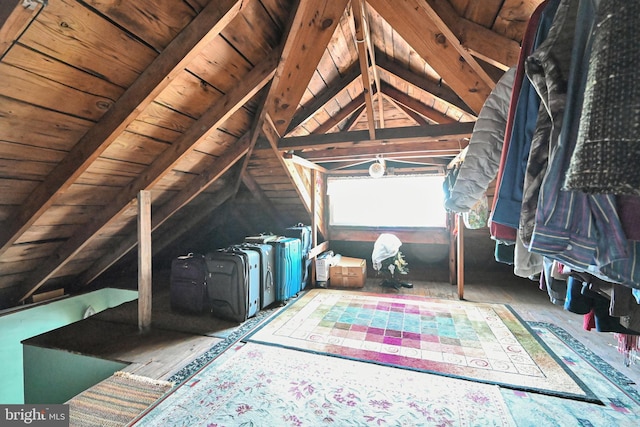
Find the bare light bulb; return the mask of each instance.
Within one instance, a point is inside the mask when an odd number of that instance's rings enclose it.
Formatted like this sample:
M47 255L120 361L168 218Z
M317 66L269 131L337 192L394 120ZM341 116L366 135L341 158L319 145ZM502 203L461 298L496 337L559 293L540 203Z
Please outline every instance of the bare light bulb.
M373 163L372 163L369 169L369 175L374 178L379 178L383 176L385 172L385 168L384 165L377 161Z

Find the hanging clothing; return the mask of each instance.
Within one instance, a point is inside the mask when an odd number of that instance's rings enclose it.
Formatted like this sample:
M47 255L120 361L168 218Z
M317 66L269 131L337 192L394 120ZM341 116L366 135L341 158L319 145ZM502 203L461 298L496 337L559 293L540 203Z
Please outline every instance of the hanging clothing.
M564 305L567 291L567 281L568 275L562 275L558 273L558 263L546 257L543 257L543 266L544 288L549 296L551 303L558 305Z
M640 147L638 139L640 134L640 43L640 2L624 0L603 0L598 11L597 24L588 73L578 139L566 178L565 188L590 193L629 194L640 195Z
M580 278L570 277L567 283L568 288L564 306L565 310L578 314L586 315L590 313L595 321L595 329L599 332L613 332L636 335L639 333L622 326L619 318L611 316L609 313L610 300L606 297L589 289L589 282L582 282Z
M519 234L516 237L516 241L514 245L514 273L516 276L533 279L543 271L543 256L539 254L530 252L525 246L521 240Z
M640 211L640 196L620 195L616 197L617 209L624 232L628 240L640 240L640 215L638 214Z
M567 99L561 133L556 146L550 146L549 165L540 190L534 230L529 248L530 250L555 259L578 271L586 271L606 280L614 281L633 287L640 287L640 271L636 267L640 250L636 243L627 241L618 216L615 198L611 195L589 195L576 191L560 191L577 139L587 74L586 70L593 40L590 34L598 32L595 23L598 0L580 0L579 5L568 86Z
M540 21L551 20L560 0L545 0L535 9L530 18L525 32L523 36L520 53L516 69L510 103L510 107L505 131L505 135L496 182L496 186L495 195L499 193L500 185L505 166L515 113L515 106L521 90L521 86L524 79L524 62L526 57L533 51L537 33L540 25ZM490 217L489 226L491 235L496 241L511 244L515 242L516 238L516 228L493 222ZM493 215L498 197L494 197L493 205L491 210ZM500 262L497 256L496 261Z
M559 9L546 39L526 60L525 69L527 75L540 100L540 105L526 165L523 187L521 210L519 221L519 236L523 243L528 247L534 227L540 186L547 169L550 146L555 146L561 130L566 100L567 82L571 64L571 53L578 9L578 1L573 0L570 7Z
M449 197L445 203L445 208L452 211L461 213L468 212L483 197L490 183L496 176L503 144L510 99L515 75L515 68L512 67L504 73L485 102L479 114L472 133L464 160L461 166Z
M525 169L530 149L531 141L536 125L536 120L540 104L540 99L528 78L523 78L517 101L510 106L515 109L511 130L510 140L506 148L507 152L505 162L502 166L502 174L497 192L491 221L500 224L517 229L519 225ZM563 0L557 7L557 12L553 9L554 3L543 10L532 46L534 51L542 44L547 37L550 30L556 20L556 15L560 12L567 0Z
M541 186L536 214L535 225L530 244L530 250L555 259L574 268L586 271L593 262L595 257L594 253L597 248L597 230L587 197L582 193L561 191L562 183L575 142L582 103L583 90L586 80L585 66L590 53L591 32L593 27L597 0L585 0L580 1L572 54L571 71L569 77L565 112L560 136L557 141L551 141L549 150L550 154L548 167ZM623 245L618 241L611 249L613 257L626 256Z

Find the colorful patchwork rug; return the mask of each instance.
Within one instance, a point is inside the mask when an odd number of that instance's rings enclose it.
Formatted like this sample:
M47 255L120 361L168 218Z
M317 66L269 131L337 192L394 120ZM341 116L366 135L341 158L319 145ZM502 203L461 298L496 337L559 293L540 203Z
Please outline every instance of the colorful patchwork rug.
M254 426L318 426L323 425L352 426L510 426L515 425L497 386L432 375L276 347L249 343L233 347L175 389L171 394L132 425L137 427L152 426L205 426L209 427Z
M498 385L513 389L597 402L597 398L585 384L567 368L509 307L501 304L489 304L433 299L413 295L381 294L335 290L313 289L288 306L269 322L248 337L249 341L357 360Z

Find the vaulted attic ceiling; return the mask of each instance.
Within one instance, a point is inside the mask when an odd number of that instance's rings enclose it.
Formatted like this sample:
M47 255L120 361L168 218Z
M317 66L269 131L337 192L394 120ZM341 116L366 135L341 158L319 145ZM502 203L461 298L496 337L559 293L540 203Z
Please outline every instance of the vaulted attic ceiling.
M180 234L214 213L227 215L224 202L249 195L269 209L272 219L286 223L309 220L308 203L295 185L295 168L343 169L382 155L398 162L398 167L442 167L466 146L477 114L503 71L517 62L519 43L529 17L541 0L219 0L3 0L0 9L0 309L26 301L36 292L64 287L78 289L89 283L136 246L136 195L142 190L152 191L154 251L167 247ZM295 162L284 160L294 153Z

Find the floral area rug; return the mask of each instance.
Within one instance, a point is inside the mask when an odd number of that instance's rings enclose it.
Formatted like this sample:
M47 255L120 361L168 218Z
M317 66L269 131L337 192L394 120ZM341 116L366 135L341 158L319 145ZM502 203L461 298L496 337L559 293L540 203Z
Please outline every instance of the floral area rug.
M564 427L568 426L601 427L619 426L628 427L640 425L640 395L637 385L619 371L612 367L561 328L552 324L540 322L531 322L530 326L545 342L560 359L593 390L603 404L596 404L512 390L503 389L502 393L518 426L530 427L549 426Z
M345 426L509 426L514 425L497 386L438 376L344 359L333 358L284 348L249 343L235 346L178 387L175 391L133 424L137 427L150 426L202 426L206 427L255 426L320 426L324 425Z
M266 321L280 309L280 307L271 308L259 311L255 316L235 327L226 334L224 339L196 358L171 376L168 380L178 385L195 373L211 361L221 356L227 349L231 347L257 327L262 323Z
M464 301L442 300L409 295L379 294L348 291L314 289L304 295L251 335L248 341L279 346L436 374L494 384L509 388L589 401L597 401L596 397L583 382L568 369L509 307L501 304L483 304Z

